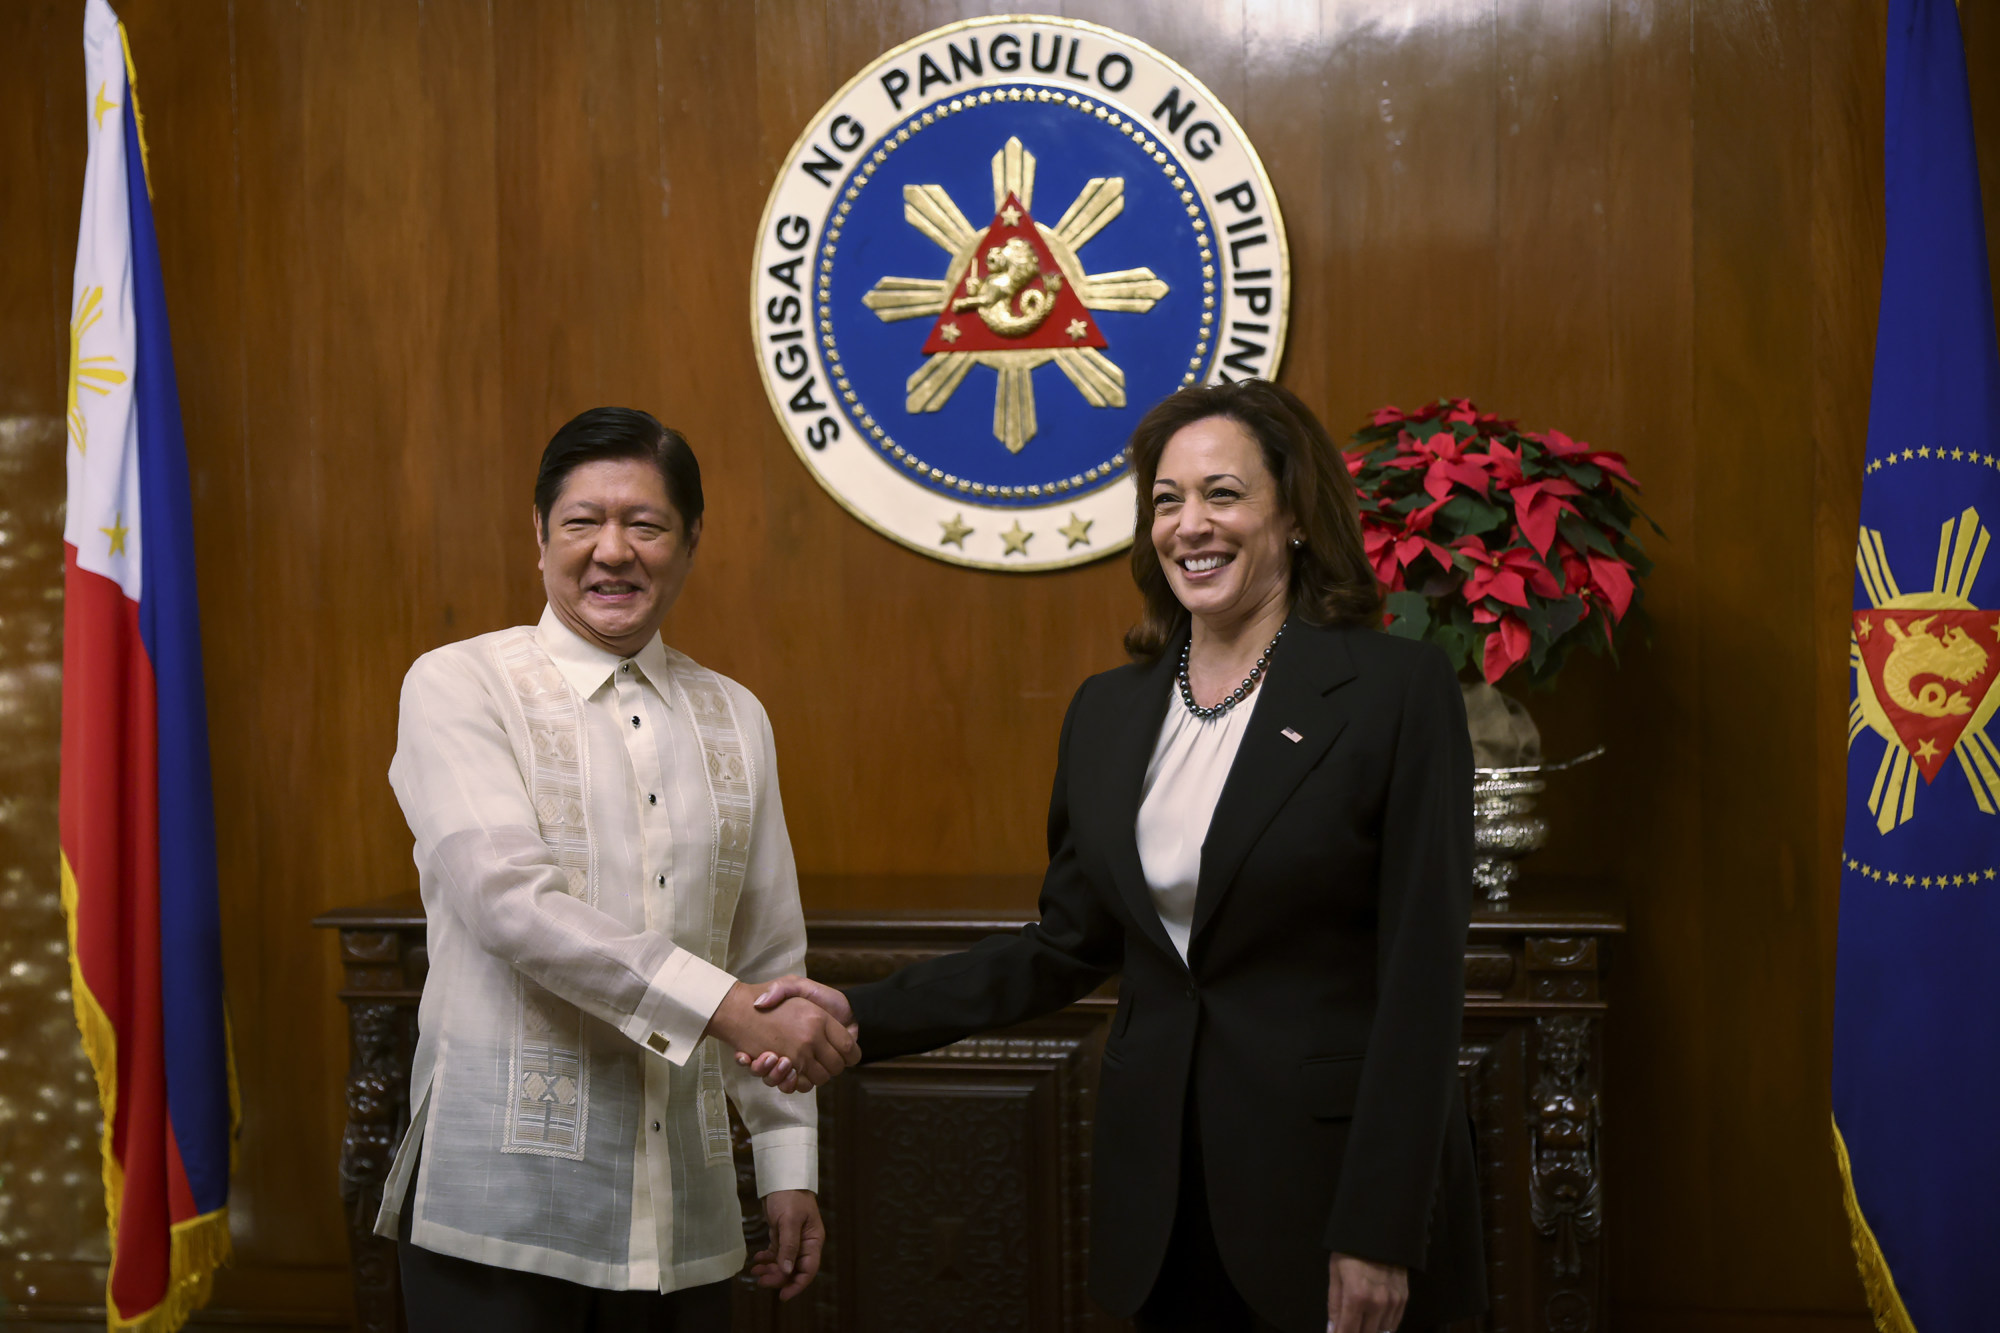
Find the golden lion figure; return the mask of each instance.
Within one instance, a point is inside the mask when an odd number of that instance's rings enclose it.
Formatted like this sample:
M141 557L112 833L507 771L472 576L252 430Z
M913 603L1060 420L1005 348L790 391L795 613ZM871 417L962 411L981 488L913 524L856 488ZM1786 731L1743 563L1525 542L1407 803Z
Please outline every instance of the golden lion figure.
M1887 617L1883 623L1896 644L1883 664L1882 680L1889 697L1905 710L1931 718L1971 713L1973 701L1963 692L1950 691L1939 680L1962 684L1976 679L1987 667L1988 652L1957 626L1947 628L1941 637L1930 630L1935 615L1911 622L1906 630ZM1920 676L1938 676L1913 694L1909 685Z
M976 260L965 284L965 295L954 303L953 310L975 309L984 323L996 333L1006 337L1021 337L1034 331L1046 319L1062 280L1060 273L1039 273L1035 253L1025 239L1016 235L1001 246L991 247L986 254L987 277L980 277ZM1039 275L1047 291L1026 288Z

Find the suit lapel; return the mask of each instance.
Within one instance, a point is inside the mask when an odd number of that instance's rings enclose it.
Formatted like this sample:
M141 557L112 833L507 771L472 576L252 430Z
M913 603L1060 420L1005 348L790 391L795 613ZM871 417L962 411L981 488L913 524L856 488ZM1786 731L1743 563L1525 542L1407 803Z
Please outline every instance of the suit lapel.
M1151 666L1138 673L1125 700L1107 753L1104 827L1110 830L1110 861L1116 888L1142 929L1170 960L1180 956L1166 933L1146 883L1136 844L1136 823L1146 771L1156 745L1177 672L1182 640L1177 638Z
M1343 630L1318 628L1295 621L1274 653L1269 675L1256 694L1253 712L1213 814L1203 847L1190 944L1199 937L1233 883L1242 864L1272 818L1344 729L1347 719L1337 688L1355 675Z

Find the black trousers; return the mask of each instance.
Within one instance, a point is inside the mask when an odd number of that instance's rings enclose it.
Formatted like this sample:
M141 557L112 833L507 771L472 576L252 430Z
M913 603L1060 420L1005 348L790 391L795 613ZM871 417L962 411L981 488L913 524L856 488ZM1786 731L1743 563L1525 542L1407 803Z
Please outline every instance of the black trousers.
M1180 1178L1174 1223L1160 1274L1133 1322L1140 1333L1283 1333L1276 1326L1260 1318L1244 1300L1227 1273L1217 1246L1208 1204L1195 1103L1191 1094L1184 1110Z
M1182 1156L1175 1219L1161 1273L1134 1321L1139 1333L1284 1333L1251 1309L1228 1275L1216 1243L1207 1197L1195 1104L1191 1095L1184 1114ZM1400 1333L1426 1333L1407 1325Z
M421 1248L410 1241L412 1209L406 1199L397 1244L403 1299L410 1333L659 1333L729 1333L732 1320L729 1280L671 1292L601 1290L546 1275L499 1268Z

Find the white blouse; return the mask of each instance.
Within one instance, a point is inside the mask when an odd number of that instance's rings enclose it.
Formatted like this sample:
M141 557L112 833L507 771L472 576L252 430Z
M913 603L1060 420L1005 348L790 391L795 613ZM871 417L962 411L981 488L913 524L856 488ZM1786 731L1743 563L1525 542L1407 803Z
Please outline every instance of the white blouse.
M1188 711L1176 690L1147 770L1136 827L1137 846L1145 878L1167 934L1186 961L1204 843L1216 804L1235 758L1256 699L1254 692L1218 718L1200 719Z

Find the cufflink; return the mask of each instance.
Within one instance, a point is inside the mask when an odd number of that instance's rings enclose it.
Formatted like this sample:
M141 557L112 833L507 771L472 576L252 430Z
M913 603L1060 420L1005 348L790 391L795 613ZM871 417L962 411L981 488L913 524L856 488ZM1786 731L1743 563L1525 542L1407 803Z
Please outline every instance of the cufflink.
M1303 738L1300 733L1290 727L1286 727L1281 730L1281 734L1293 743L1300 743Z
M660 1032L654 1032L647 1039L645 1044L661 1056L667 1055L670 1043Z

